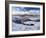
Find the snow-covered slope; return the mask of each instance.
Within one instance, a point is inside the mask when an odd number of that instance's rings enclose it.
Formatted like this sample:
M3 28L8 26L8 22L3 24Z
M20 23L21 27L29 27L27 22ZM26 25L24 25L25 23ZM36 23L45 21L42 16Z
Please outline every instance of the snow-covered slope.
M15 31L26 31L35 30L39 30L40 28L40 17L39 16L37 17L27 16L21 17L23 16L13 16L13 20L15 21L12 21L12 30ZM39 21L35 21L38 20L39 19ZM24 17L25 17L25 18L24 19ZM27 17L27 18L26 19L26 17ZM27 19L28 19L28 20L27 21ZM29 19L30 19L30 20L29 21ZM26 20L26 21L25 22L25 20Z

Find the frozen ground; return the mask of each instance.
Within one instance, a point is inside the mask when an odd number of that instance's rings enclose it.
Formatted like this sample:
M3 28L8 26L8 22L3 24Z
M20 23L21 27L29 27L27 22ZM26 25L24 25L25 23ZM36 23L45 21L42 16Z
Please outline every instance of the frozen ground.
M40 17L38 16L32 17L34 16L13 16L12 19L13 17L12 24L12 31L25 31L36 30L40 30ZM38 20L39 20L39 21L38 22Z

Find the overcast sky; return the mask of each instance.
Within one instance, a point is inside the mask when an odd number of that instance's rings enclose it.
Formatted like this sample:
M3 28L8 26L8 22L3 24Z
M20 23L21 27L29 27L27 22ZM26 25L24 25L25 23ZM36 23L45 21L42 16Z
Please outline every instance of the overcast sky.
M40 14L40 8L30 7L12 7L12 14Z

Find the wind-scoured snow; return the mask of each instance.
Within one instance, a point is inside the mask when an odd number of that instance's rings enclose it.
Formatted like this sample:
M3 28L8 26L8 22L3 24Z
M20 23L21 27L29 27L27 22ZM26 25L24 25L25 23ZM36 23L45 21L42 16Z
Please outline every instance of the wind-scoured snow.
M12 30L15 31L25 31L36 30L40 30L40 21L38 21L36 22L37 19L34 19L31 21L27 20L27 21L24 20L31 18L30 20L32 19L29 15L28 18L22 19L23 17L20 16L16 17L18 16L13 16L13 20L15 21L12 21L12 28L13 26ZM20 17L22 18L19 18ZM37 18L38 18L38 17L37 16ZM17 18L17 19L16 20L16 18ZM40 19L39 18L39 20L40 20ZM19 22L19 20L20 20L20 21ZM34 22L34 20L35 20L35 21ZM33 24L33 25L32 26L32 24Z

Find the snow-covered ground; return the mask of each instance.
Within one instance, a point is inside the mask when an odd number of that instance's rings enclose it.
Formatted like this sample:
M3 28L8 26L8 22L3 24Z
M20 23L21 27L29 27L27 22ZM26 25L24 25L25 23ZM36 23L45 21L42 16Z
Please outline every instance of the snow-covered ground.
M39 21L35 21L39 19L40 20L40 17L38 16L33 17L31 16L22 16L24 17L20 16L13 16L12 27L12 31L25 31L36 30L40 30L40 21ZM27 20L28 19L33 20L31 21ZM25 21L26 19L27 21ZM16 20L17 20L17 21L16 22ZM18 23L17 24L17 22L18 22ZM20 22L20 23L19 24L19 22ZM21 22L22 22L22 23L21 24ZM28 25L27 26L27 24L28 24ZM34 25L31 25L32 24Z

